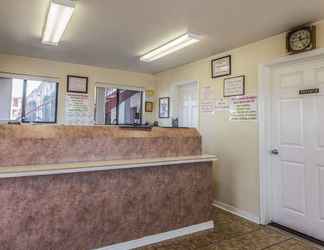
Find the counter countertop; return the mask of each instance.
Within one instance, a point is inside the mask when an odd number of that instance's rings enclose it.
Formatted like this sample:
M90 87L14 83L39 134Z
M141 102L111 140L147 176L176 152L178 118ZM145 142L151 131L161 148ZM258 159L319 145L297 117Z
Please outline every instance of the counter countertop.
M217 159L215 155L198 155L194 156L172 157L144 159L120 160L103 161L91 162L83 162L71 163L53 164L18 166L12 166L0 167L0 178L7 178L27 176L32 176L51 175L83 172L104 171L120 169L141 168L146 167L159 166L192 163L207 162L212 161L216 161Z

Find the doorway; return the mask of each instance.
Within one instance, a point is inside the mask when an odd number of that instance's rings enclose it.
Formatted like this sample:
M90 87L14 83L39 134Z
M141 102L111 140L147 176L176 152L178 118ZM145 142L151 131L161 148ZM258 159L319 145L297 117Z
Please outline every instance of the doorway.
M198 105L198 85L196 81L192 82L190 82L182 84L177 86L178 100L177 104L178 108L178 119L179 127L199 128L198 127L199 112Z
M260 120L259 127L260 144L261 220L262 224L275 223L323 241L324 237L324 59L324 51L321 49L300 55L287 57L268 65L264 65L260 67L259 96L260 100L259 104Z

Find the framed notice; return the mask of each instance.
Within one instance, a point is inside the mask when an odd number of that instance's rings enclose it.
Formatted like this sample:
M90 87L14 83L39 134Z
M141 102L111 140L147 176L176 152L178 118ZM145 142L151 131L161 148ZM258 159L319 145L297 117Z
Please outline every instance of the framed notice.
M241 76L233 77L224 79L224 85L223 92L224 90L223 96L226 97L241 96L245 95L245 76L243 75Z
M224 57L223 57L212 60L211 62L212 78L216 78L226 76L231 75L231 56L229 55Z
M80 93L87 94L88 92L88 77L84 77L71 75L68 75L67 78L67 92L74 93Z
M153 112L153 102L145 102L145 112Z
M163 98L159 98L159 118L169 118L170 114L170 106L169 108L170 102L170 98L168 97L161 97Z

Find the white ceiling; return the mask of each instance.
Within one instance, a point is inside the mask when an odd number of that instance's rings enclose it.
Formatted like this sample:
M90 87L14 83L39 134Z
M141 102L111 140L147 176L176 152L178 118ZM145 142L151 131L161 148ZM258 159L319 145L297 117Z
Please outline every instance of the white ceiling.
M304 23L316 21L324 18L324 0L318 0L79 0L71 21L58 47L45 46L41 42L41 33L46 17L49 0L0 0L0 53L4 53L36 57L68 62L114 68L132 71L154 73L212 55L233 48L277 34ZM204 36L202 42L193 45L157 61L149 63L140 62L139 57L144 53L188 31Z

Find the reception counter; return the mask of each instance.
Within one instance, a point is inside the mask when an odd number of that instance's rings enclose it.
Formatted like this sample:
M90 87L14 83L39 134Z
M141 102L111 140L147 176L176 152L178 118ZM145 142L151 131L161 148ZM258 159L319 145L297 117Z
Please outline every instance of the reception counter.
M147 131L128 130L108 127L25 126L0 126L0 249L73 249L77 250L88 249L130 249L203 230L213 228L211 206L213 197L212 188L212 161L216 160L215 156L201 155L201 137L195 129L165 129L157 128Z
M199 134L195 129L165 128L152 128L152 130L142 130L100 126L96 127L92 126L58 126L36 125L0 125L0 166L30 165L37 164L47 164L117 160L183 156L201 155L201 138Z

